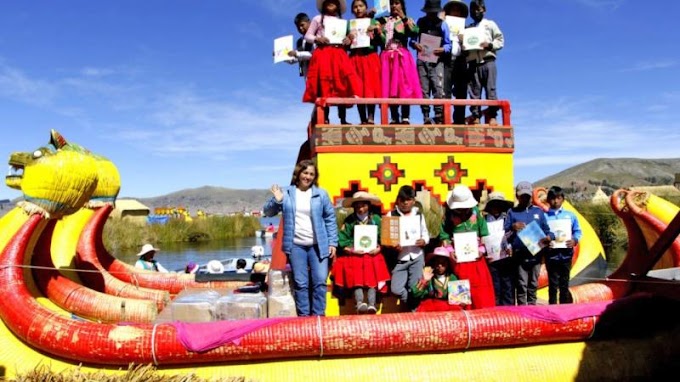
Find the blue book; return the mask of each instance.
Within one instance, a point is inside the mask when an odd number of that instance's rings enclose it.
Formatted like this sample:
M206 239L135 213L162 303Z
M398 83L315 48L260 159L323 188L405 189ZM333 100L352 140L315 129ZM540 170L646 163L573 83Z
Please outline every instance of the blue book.
M386 17L390 15L390 1L388 0L373 0L373 8L375 9L376 13L374 16L374 18Z
M523 229L517 233L518 236L522 242L530 252L532 255L536 255L543 247L540 243L541 240L546 237L546 235L535 220L530 223Z

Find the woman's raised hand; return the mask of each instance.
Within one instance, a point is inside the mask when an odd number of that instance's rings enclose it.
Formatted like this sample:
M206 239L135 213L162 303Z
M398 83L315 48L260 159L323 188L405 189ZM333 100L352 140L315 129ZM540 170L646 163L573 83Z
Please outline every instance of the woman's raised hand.
M277 202L282 202L283 200L283 192L281 188L276 184L275 184L271 186L270 190L274 196Z

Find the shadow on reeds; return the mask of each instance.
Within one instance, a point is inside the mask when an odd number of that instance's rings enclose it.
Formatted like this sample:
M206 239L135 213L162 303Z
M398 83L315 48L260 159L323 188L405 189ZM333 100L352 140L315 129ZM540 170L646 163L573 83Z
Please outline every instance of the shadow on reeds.
M680 312L680 301L660 296L643 295L640 297L613 302L601 316L595 328L593 339L586 344L575 381L595 381L612 380L621 381L668 380L667 374L677 376L680 371Z

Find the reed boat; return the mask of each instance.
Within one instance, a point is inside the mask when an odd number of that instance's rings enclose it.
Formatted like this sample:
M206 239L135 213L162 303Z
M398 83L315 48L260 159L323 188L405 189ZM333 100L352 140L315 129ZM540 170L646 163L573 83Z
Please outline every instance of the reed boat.
M677 357L677 351L659 352L678 337L674 321L661 319L679 314L680 289L677 283L647 276L652 269L680 266L680 218L678 207L652 195L621 190L612 195L611 206L626 226L629 244L626 257L617 271L605 278L601 271L605 255L594 231L580 242L572 275L584 282L570 287L576 303L570 305L491 308L458 312L404 313L394 304L383 304L379 315L371 316L348 314L329 291L327 316L252 320L247 322L153 323L155 315L184 288L235 288L239 281L198 285L190 276L139 272L108 253L102 243L102 230L117 191L112 163L70 143L53 131L50 144L39 158L16 152L10 158L10 165L23 167L23 176L7 177L6 185L22 190L25 200L0 220L0 370L7 378L45 363L57 369L107 370L114 374L131 363L156 365L161 373L202 375L207 377L240 376L261 380L342 379L372 379L415 380L441 378L442 366L451 367L456 378L483 379L561 380L650 376ZM302 148L299 157L315 157L323 175L324 187L335 201L361 189L375 193L384 201L394 200L399 185L409 184L439 203L454 184L469 184L477 197L498 190L512 196L512 131L508 101L467 101L501 106L504 124L496 127L452 126L449 106L442 127L377 125L373 127L322 125L324 105L362 102L389 105L394 99L356 100L328 99L318 103L317 120L308 126L309 140ZM188 329L224 337L225 342L198 351L181 336ZM281 267L280 237L274 240L272 268ZM413 100L450 105L461 101ZM593 228L579 215L585 232ZM603 367L602 363L621 364L622 368ZM652 329L668 329L663 338Z

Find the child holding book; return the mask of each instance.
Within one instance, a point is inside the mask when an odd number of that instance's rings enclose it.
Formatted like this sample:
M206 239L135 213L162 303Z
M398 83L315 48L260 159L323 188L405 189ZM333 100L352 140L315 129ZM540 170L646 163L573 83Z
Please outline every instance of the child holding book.
M349 57L359 78L361 78L363 86L361 95L365 98L382 98L381 75L380 58L377 52L382 43L383 36L380 23L370 17L366 0L354 0L351 5L352 12L357 20L371 20L366 32L370 44L366 47L353 47L358 38L358 31L350 31L348 35L351 41ZM376 105L357 105L358 111L362 125L369 124L374 124L374 120Z
M391 248L396 254L396 263L392 271L391 292L400 299L400 303L409 310L415 311L420 300L410 293L413 286L419 281L422 276L423 269L425 264L423 248L428 244L430 239L428 229L422 213L416 205L416 194L415 189L409 185L404 185L399 189L394 210L388 212L386 216L405 217L413 217L417 222L415 225L415 241L413 245L396 246Z
M412 18L407 17L405 4L404 0L390 0L391 15L383 20L384 49L381 54L382 82L382 96L390 98L422 98L419 78L414 59L407 47L410 38L417 38L419 31L417 26ZM401 117L398 105L390 105L391 124L410 124L410 105L401 105Z
M296 49L287 53L292 59L289 63L299 63L299 73L300 77L306 78L309 67L309 62L312 56L312 52L314 48L313 44L306 41L304 37L310 25L310 21L309 16L305 13L298 13L294 19L294 23L301 36L296 42Z
M333 43L325 36L325 23L336 22L346 10L346 0L317 0L317 7L321 14L313 17L305 36L306 41L317 46L312 55L306 82L306 89L302 101L313 103L320 97L359 97L361 93L361 81L355 71L344 48L350 43L349 38L345 38L341 44ZM338 114L341 124L349 124L346 119L346 106L338 106ZM325 110L325 123L329 123L328 118L328 106Z
M433 252L427 255L426 260L428 265L423 270L423 275L419 282L412 287L412 295L422 300L416 311L418 312L437 311L450 311L461 310L461 304L449 304L449 286L458 279L452 270L450 253L445 247L436 247Z
M498 257L492 257L489 248L487 248L487 257L489 270L492 278L496 303L497 306L510 306L515 305L515 291L516 265L512 256L512 251L507 239L508 236L503 229L507 212L514 204L510 201L506 200L502 192L493 192L489 194L484 210L485 219L489 228L496 224L500 225L498 233L502 233L499 250Z
M516 187L517 205L509 210L504 225L504 229L509 235L508 240L512 247L513 255L517 265L516 293L517 293L517 305L536 305L537 301L538 277L539 279L542 251L533 255L519 237L518 233L535 221L545 236L540 239L540 245L547 246L554 237L550 230L543 210L532 204L533 186L528 181L520 181Z
M570 274L575 247L581 239L582 233L578 219L575 214L562 208L562 205L565 199L564 193L561 187L553 186L548 190L547 199L550 208L546 214L546 218L549 225L554 224L556 229L551 228L551 232L555 235L555 241L552 242L546 256L546 266L548 274L549 284L549 304L558 304L558 291L559 293L559 304L566 304L574 302L569 289ZM570 230L569 240L566 232L559 232L560 228L556 222L566 222L564 229Z
M457 185L448 193L445 210L445 217L440 232L439 238L444 246L452 245L451 249L455 263L453 271L461 279L468 279L470 283L470 290L472 298L471 308L475 309L495 306L495 296L491 276L486 261L483 257L486 248L481 244L481 237L489 235L487 224L478 207L478 203L469 188L464 185ZM455 246L456 234L474 232L477 237L476 243L478 250L478 257L471 261L463 261L457 257Z
M338 234L338 243L341 250L333 267L334 283L345 290L352 290L356 303L357 314L376 314L377 292L387 293L387 283L390 279L390 274L381 251L379 238L381 222L381 214L374 209L382 204L377 196L363 191L357 191L352 197L343 200L343 208L353 208L353 213L346 218ZM374 238L366 237L357 238L358 233L357 226L374 226L376 234ZM376 240L374 244L370 242Z
M449 25L450 38L451 42L451 56L449 60L445 61L444 70L444 98L449 99L453 96L457 99L467 99L468 83L467 62L466 55L462 50L461 40L460 39L462 30L458 30L453 28ZM462 19L461 22L464 27L464 21L468 16L469 12L467 4L461 0L449 0L443 7L445 17ZM454 106L453 119L453 124L465 124L465 105Z

